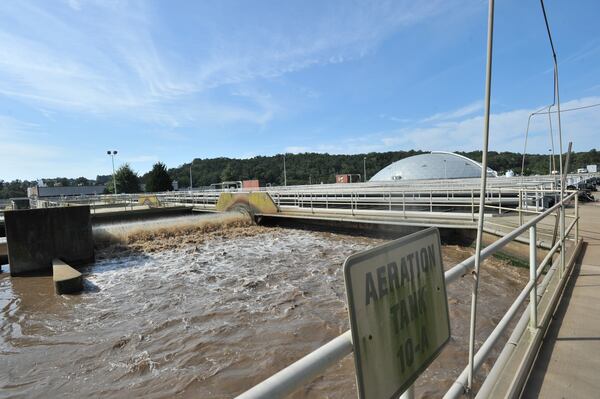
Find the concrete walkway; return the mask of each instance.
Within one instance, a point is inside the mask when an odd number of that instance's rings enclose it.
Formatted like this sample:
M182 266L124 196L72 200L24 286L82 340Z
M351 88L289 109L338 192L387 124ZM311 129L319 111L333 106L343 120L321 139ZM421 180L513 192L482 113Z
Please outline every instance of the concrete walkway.
M527 398L600 398L600 203L598 204L585 204L580 207L580 234L585 243L570 280L565 289L564 295L550 326L522 397Z

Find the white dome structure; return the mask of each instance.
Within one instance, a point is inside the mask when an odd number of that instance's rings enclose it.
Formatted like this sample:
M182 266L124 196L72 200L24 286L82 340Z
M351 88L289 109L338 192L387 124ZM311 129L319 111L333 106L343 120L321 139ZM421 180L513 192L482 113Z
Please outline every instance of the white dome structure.
M441 179L476 178L481 177L481 164L464 156L449 152L436 151L426 154L422 154L402 159L391 164L381 170L370 179L370 181L389 181L408 180ZM497 177L497 173L488 167L488 177Z

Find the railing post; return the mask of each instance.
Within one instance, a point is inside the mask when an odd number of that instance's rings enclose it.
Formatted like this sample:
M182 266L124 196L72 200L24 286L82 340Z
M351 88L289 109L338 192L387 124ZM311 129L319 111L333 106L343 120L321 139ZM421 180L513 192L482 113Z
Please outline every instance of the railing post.
M430 212L433 212L432 195L432 190L430 190Z
M576 193L574 197L575 197L575 246L579 240L579 212L578 197L578 193Z
M501 214L502 204L501 189L500 187L498 188L499 192L499 196L498 213Z
M564 198L561 198L560 217L560 239L561 243L560 248L561 248L560 257L560 268L562 272L560 276L562 277L565 270L566 264L566 259L565 236L565 209Z
M529 230L529 260L530 282L534 283L529 295L530 299L529 309L530 307L530 328L533 330L538 328L537 319L537 266L536 225L532 225Z
M523 202L523 193L522 189L519 189L519 205L518 209L519 213L519 226L522 226L523 222L523 216L522 212Z
M392 209L392 196L391 192L389 192L388 203L389 207L389 211L393 210ZM403 195L404 197L404 193L403 191Z
M405 194L403 190L402 195L402 202L403 216L405 220L406 218L406 209Z
M474 206L475 208L474 199L474 191L475 190L471 189L471 213L472 221L474 221Z

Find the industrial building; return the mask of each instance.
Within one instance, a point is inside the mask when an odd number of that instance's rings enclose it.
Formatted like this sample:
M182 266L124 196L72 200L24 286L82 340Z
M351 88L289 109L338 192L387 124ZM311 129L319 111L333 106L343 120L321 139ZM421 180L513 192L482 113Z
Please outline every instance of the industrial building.
M430 153L413 156L399 160L389 165L374 175L369 181L382 181L412 180L435 179L447 179L474 178L481 177L481 164L464 156L449 152L436 151ZM497 177L497 172L488 167L488 177Z
M56 186L52 187L42 186L34 186L28 188L28 197L31 198L58 197L65 197L87 195L97 195L105 193L105 185L99 185L97 186Z

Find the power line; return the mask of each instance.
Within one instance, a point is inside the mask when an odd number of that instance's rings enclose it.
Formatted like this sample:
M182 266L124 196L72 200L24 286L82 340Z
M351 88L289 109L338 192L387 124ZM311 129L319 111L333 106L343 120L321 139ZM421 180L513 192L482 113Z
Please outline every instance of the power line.
M595 103L597 104L594 104L583 106L566 109L561 109L560 111L561 113L566 112L584 109L596 107L600 107L600 103ZM549 111L543 112L541 111L537 111L532 114L534 115L556 113L559 111Z

